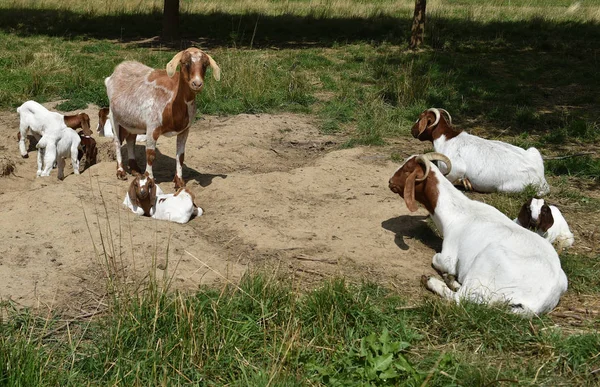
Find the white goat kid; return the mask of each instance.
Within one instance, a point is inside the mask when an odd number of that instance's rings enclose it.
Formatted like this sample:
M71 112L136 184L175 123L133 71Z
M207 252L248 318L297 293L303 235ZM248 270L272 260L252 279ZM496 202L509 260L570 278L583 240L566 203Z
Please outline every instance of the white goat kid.
M436 152L444 154L451 160L453 167L446 178L456 185L462 185L468 191L472 190L480 192L522 192L529 184L537 188L537 195L546 195L550 190L544 176L544 166L541 154L537 149L532 147L526 150L504 142L484 139L456 129L452 126L452 120L450 114L444 109L431 108L422 112L418 119L411 129L412 135L422 141L431 141ZM443 173L447 170L445 166L439 165ZM441 113L447 114L448 121Z
M565 218L557 207L553 205L549 205L545 203L544 199L531 198L522 206L518 216L514 221L518 224L526 228L533 230L543 237L551 243L556 243L558 251L572 246L574 242L574 235L570 230Z
M567 288L567 277L563 271L557 254L550 243L536 234L518 225L492 206L471 200L453 186L429 160L442 160L451 171L452 166L448 157L437 153L411 157L394 173L389 182L390 190L401 195L410 211L417 211L417 201L424 205L444 238L441 252L434 255L432 265L447 277L453 289L435 277L423 278L426 288L441 296L458 302L463 298L483 303L508 302L513 312L528 315L548 312L554 308Z
M74 174L79 175L79 169L78 148L82 139L76 131L63 124L62 128L47 130L38 142L36 146L38 150L37 161L38 166L37 175L42 177L46 176L50 176L50 172L55 162L57 163L58 175L58 179L62 180L64 176L65 158L71 158Z
M64 115L60 113L50 111L40 104L31 100L22 104L17 110L20 117L20 123L18 136L20 152L23 158L27 158L28 154L25 143L28 130L39 141L48 129L57 131L65 125L73 129L82 128L84 135L91 135L89 116L85 113L81 113L74 115Z
M194 204L194 196L192 192L186 188L181 188L174 194L164 194L162 190L146 172L144 175L138 175L132 182L123 202L131 211L141 216L149 216L155 219L172 221L179 223L186 223L190 220L192 216L202 216L203 210Z

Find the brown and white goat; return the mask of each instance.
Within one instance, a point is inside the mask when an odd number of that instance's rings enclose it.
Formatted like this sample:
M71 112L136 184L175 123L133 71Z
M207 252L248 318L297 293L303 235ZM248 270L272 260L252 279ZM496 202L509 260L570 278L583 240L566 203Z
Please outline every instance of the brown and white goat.
M33 135L38 142L47 130L57 130L64 125L73 129L81 128L84 134L88 136L92 134L90 127L90 117L85 113L80 113L73 115L64 115L60 113L50 111L40 104L31 100L22 104L17 110L20 116L20 123L19 132L17 136L22 157L27 159L28 153L25 144L28 129Z
M518 225L492 206L470 199L452 185L431 161L440 160L446 164L449 173L452 169L452 162L444 155L437 153L411 156L397 169L389 181L389 189L403 197L409 211L417 211L417 201L424 205L444 239L441 252L433 255L432 264L447 279L446 283L434 277L423 277L423 282L428 289L445 298L458 302L464 299L482 303L502 302L508 304L513 312L528 315L548 312L557 305L561 296L567 289L567 279L557 254L550 243L538 235Z
M536 148L532 147L526 150L504 142L484 139L453 128L451 115L444 109L431 108L422 112L411 129L412 135L422 141L431 141L436 152L446 155L451 161L454 169L445 177L455 184L463 186L467 190L472 190L480 192L521 192L529 185L535 186L538 195L543 195L549 193L549 187L544 176L544 166L541 154ZM444 166L440 164L441 170L445 170Z
M110 116L114 130L122 127L126 132L127 149L130 169L134 171L139 171L135 158L134 149L136 134L146 134L146 172L153 178L152 166L156 156L155 148L158 138L162 135L168 136L177 135L175 188L185 187L182 174L186 142L190 127L194 120L196 112L195 96L203 89L205 74L208 67L212 68L214 78L220 81L220 69L212 57L199 49L191 47L176 54L166 66L166 70L154 69L134 61L125 61L118 65L111 76L105 79L105 83L110 104ZM126 179L121 157L121 135L114 135L117 159L117 178ZM175 71L180 65L180 72Z
M123 202L123 204L129 208L138 215L146 216L150 216L154 213L157 194L162 194L162 191L155 182L153 178L149 176L148 171L143 174L138 174L131 183L127 193Z

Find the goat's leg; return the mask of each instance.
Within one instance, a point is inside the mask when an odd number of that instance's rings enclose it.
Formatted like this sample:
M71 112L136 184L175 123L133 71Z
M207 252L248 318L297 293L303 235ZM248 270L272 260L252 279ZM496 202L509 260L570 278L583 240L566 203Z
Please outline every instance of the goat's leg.
M136 134L127 133L126 142L126 146L128 157L128 164L132 174L135 172L141 174L141 170L138 165L135 159L135 152Z
M432 264L433 268L437 270L441 274L446 273L453 276L457 274L456 271L457 258L451 254L445 254L442 248L442 253L437 253L433 256L432 260Z
M473 191L473 189L472 185L470 181L467 177L464 177L457 180L457 185L461 185L464 187L465 191Z
M153 171L152 167L156 156L156 150L155 152L156 145L156 141L151 134L157 129L152 128L147 130L146 141L146 171L149 175L149 176L153 178Z
M183 164L184 163L185 147L186 141L189 133L189 129L177 134L177 140L176 163L176 174L174 178L175 189L178 189L184 187L185 183L182 176Z
M80 162L78 156L78 147L75 143L71 148L71 161L73 169L75 175L79 175L80 174L79 169ZM63 169L65 163L63 161Z
M36 176L39 177L42 175L43 165L43 159L45 151L45 148L38 148L37 157L37 163L38 167L37 171Z
M461 286L461 285L456 279L455 275L444 273L442 276L446 285L453 291L455 292L459 290Z
M443 298L451 300L455 300L455 293L442 281L434 277L428 277L424 275L421 278L421 282L425 288L442 297Z
M19 141L19 146L20 152L23 158L29 158L25 142L27 136L28 126L27 124L21 122L20 124L18 137Z
M57 153L56 144L54 141L48 141L45 146L44 153L43 157L44 163L44 167L40 176L49 176L57 157Z
M62 157L58 157L56 161L57 162L58 178L59 180L63 180L64 178L64 170L66 163L65 159Z
M127 180L126 172L123 167L122 161L121 148L121 141L122 143L121 133L117 132L113 137L113 142L115 146L116 157L117 165L117 177L122 180ZM109 117L113 128L118 128L118 124L114 118L112 114L110 114Z

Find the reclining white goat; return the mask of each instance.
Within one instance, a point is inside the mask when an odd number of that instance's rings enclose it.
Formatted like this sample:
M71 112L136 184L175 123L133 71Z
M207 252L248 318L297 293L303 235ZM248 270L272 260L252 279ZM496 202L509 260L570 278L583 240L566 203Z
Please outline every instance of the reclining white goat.
M549 193L549 187L544 176L544 164L540 153L537 149L532 147L526 150L516 146L499 141L484 139L453 128L450 114L444 109L431 108L422 112L416 122L411 129L412 135L422 141L431 141L436 152L446 155L452 162L453 168L446 178L456 185L462 185L467 190L472 190L480 192L521 192L529 185L535 186L539 196ZM438 164L442 172L446 172L446 167ZM447 114L448 121L441 113Z
M543 237L551 243L556 243L558 251L572 246L574 242L574 236L570 230L565 218L556 206L546 204L543 199L538 199L532 198L523 204L519 213L518 218L513 221L526 228L531 229Z
M410 211L417 211L417 201L425 206L437 227L444 236L442 251L433 256L433 267L446 275L453 288L435 277L423 278L426 288L441 296L458 302L463 298L483 303L507 302L514 313L537 314L548 312L554 308L567 288L567 278L561 267L560 261L551 244L537 234L518 225L495 208L486 204L469 199L449 182L430 160L441 160L451 171L452 166L449 158L436 152L424 155L411 156L396 171L389 182L389 189L403 197Z

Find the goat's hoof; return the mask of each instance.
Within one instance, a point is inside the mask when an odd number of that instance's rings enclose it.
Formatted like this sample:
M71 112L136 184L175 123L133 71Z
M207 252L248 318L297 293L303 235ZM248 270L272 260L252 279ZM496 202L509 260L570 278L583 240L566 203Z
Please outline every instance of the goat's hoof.
M422 275L420 280L421 284L423 287L427 288L427 284L430 277L431 276Z
M175 184L175 190L177 190L181 188L184 188L186 185L185 181L177 176L175 176L174 180L173 180Z
M121 180L127 180L127 177L125 171L121 170L117 170L117 178Z
M29 158L29 155L27 154L23 155L22 154L22 158Z

